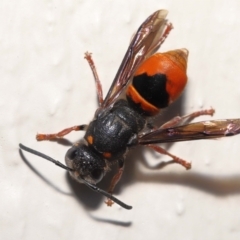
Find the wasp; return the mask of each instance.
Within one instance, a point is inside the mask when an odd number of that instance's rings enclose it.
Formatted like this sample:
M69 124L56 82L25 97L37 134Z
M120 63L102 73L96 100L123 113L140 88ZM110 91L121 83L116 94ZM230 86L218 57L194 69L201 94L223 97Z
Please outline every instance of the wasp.
M133 38L109 90L105 98L103 99L102 87L92 58L90 53L85 53L85 57L89 64L95 80L98 100L98 108L95 113L93 119L89 124L77 125L63 130L54 134L37 134L36 138L40 141L61 138L73 131L86 131L83 139L72 146L67 152L65 156L66 165L26 146L19 144L20 148L52 162L68 171L73 178L79 182L107 197L106 205L111 206L114 202L126 209L133 208L113 196L113 190L123 174L125 157L128 151L138 145L146 146L160 153L171 157L171 163L177 163L188 169L192 168L190 163L168 152L156 144L182 141L217 138L236 135L240 133L240 119L210 120L183 125L183 121L192 119L202 115L213 115L214 109L201 110L184 116L175 117L161 126L155 126L151 123L150 119L178 98L187 83L187 68L188 50L183 48L162 53L156 53L159 48L165 40L172 28L172 24L167 21L167 10L158 10L148 17L139 28ZM111 181L108 191L101 189L97 185L110 169L111 164L118 164L118 169Z

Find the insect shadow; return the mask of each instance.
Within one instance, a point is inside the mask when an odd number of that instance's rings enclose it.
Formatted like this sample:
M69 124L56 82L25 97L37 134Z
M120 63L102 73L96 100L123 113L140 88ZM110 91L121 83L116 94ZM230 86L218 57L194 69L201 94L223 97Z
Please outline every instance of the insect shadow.
M75 196L71 193L69 193L62 190L56 185L52 182L35 168L27 159L24 155L22 151L22 150L19 149L19 152L20 156L25 164L44 182L58 192L65 195L70 196Z

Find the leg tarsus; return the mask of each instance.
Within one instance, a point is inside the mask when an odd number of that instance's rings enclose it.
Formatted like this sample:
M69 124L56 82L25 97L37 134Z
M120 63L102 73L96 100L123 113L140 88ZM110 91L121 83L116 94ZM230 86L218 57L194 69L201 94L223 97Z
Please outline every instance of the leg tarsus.
M93 74L96 86L98 101L99 108L102 105L103 101L103 95L101 83L98 75L97 72L94 62L91 55L92 55L92 53L86 52L84 57L88 62Z
M189 121L189 122L195 118L200 117L198 116L208 115L213 116L213 115L215 112L216 111L212 108L208 109L205 109L197 111L194 112L183 116L177 116L173 118L161 126L160 127L159 129L164 129L176 126L177 125L183 121L185 120Z
M117 172L113 177L110 184L108 191L108 193L112 194L115 187L120 180L122 176L124 169L124 161L125 160L121 159L118 161L119 167L119 168ZM108 199L104 202L108 205L106 206L112 206L114 202L111 199L107 198Z
M168 36L170 32L173 28L173 27L172 23L168 23L170 22L166 23L166 27L162 35L159 40L155 43L149 51L150 52L154 53L155 52L157 51L164 42L165 40Z
M155 145L150 144L145 146L149 147L154 150L161 154L167 155L171 157L173 159L169 162L165 163L165 165L171 164L173 163L177 163L181 165L186 168L186 170L192 169L191 168L191 163L184 160L168 152L164 149L160 147Z
M53 134L38 134L36 135L36 139L39 141L45 140L49 140L61 138L73 131L81 131L81 130L85 131L88 125L77 125L79 126L75 126L68 128L67 128L57 133Z

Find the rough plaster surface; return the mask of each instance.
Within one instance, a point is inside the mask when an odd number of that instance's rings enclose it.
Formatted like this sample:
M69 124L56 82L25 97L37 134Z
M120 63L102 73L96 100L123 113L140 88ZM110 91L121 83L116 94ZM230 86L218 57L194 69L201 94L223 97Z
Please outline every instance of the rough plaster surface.
M152 167L157 163L168 158L139 148L129 155L124 176L116 191L116 196L134 207L130 212L115 205L111 208L105 206L103 198L80 185L73 183L64 171L47 162L27 153L21 158L18 149L19 142L51 156L63 162L65 153L68 147L52 142L36 142L35 137L36 132L54 132L73 125L87 123L91 120L97 105L92 73L83 57L85 51L92 51L103 86L105 95L119 66L133 33L144 19L157 9L165 8L169 10L169 18L175 27L162 47L162 51L185 47L190 51L188 71L189 83L184 94L165 114L164 118L212 106L216 109L215 119L240 117L240 15L240 4L238 0L201 1L181 0L164 1L154 0L109 1L72 0L58 1L2 0L0 4L0 117L0 239L8 240L13 239L132 239L209 239L213 240L226 239L240 239L240 163L239 150L240 136L214 141L201 141L171 144L165 147L170 151L192 162L193 169L187 172L179 166L170 166L162 170L148 170L140 160L147 160ZM71 133L67 139L74 142L81 138L82 133ZM107 187L107 179L100 186Z

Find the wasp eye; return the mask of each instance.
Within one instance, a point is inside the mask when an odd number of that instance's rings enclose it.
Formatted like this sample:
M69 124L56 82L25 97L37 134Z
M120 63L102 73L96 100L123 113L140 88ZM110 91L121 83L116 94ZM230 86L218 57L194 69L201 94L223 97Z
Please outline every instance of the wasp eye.
M100 169L96 169L91 172L91 177L97 182L101 181L103 177L103 171Z
M79 150L75 147L73 147L69 149L66 155L70 160L74 160L76 158L78 151Z

